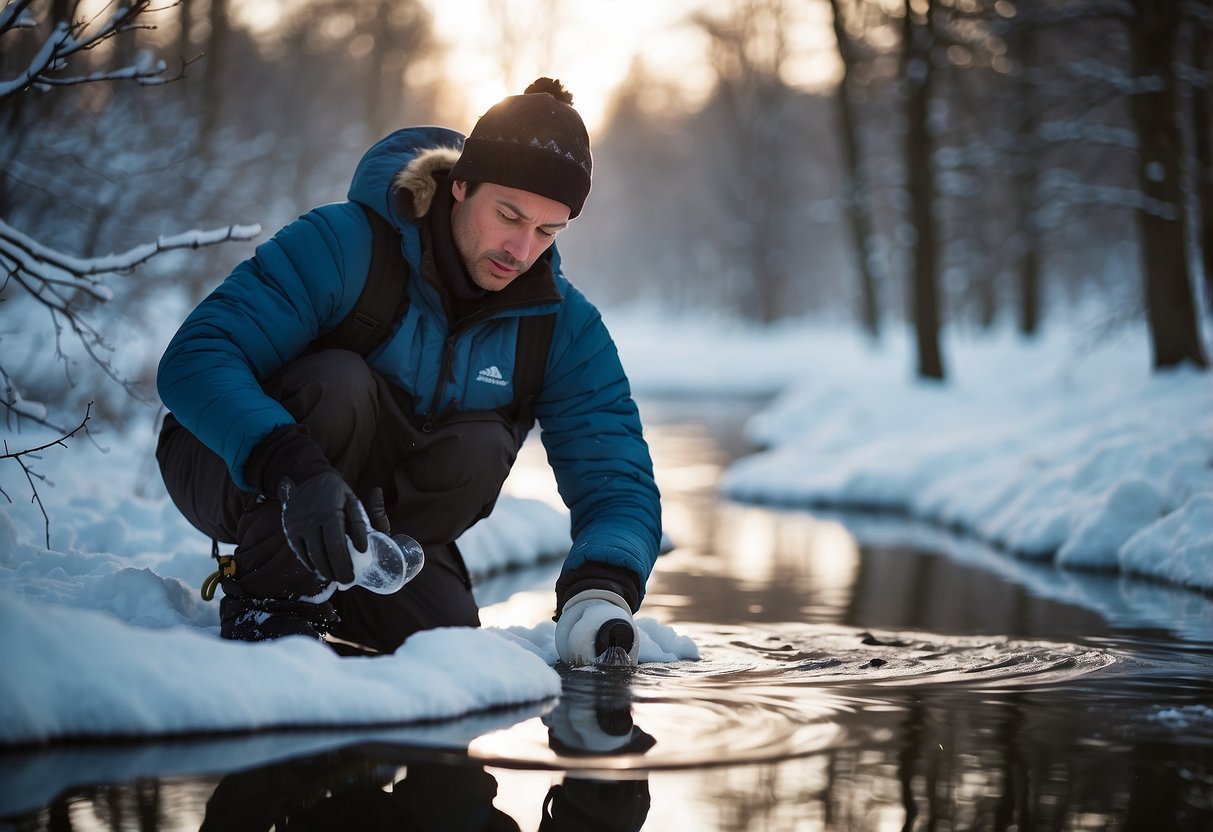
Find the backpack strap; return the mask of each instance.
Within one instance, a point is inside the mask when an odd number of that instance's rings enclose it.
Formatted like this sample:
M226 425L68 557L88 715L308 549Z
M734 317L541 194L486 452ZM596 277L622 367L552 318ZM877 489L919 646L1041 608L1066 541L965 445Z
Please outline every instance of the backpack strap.
M407 284L410 271L402 253L400 234L381 216L367 205L361 205L372 230L371 257L365 284L351 312L329 333L313 342L312 349L346 349L367 357L388 338L393 321L408 308Z
M402 254L399 233L373 209L362 205L372 231L372 252L366 282L351 312L330 332L313 342L309 350L344 349L368 356L389 337L393 321L408 308L407 284L409 277L409 267ZM514 399L507 409L524 436L535 423L535 400L542 389L548 355L555 326L555 313L520 317L516 339Z
M515 397L511 407L514 412L514 419L524 437L535 423L535 400L542 389L548 356L555 325L555 313L540 315L530 315L522 317L519 322L516 343L514 382Z

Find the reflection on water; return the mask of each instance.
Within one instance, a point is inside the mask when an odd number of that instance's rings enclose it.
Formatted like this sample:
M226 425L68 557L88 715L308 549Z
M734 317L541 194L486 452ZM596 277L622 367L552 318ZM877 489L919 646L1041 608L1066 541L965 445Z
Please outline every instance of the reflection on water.
M0 815L16 829L467 829L840 830L1081 829L1202 830L1213 829L1213 600L1196 593L1032 565L903 520L779 511L721 503L712 491L720 470L741 446L736 427L746 408L695 403L692 413L645 407L669 528L677 548L658 563L643 611L694 637L703 661L625 671L565 670L560 701L446 723L371 732L283 734L167 745L0 753ZM528 623L550 608L553 565L478 587L488 623ZM527 446L521 491L550 498L534 448Z

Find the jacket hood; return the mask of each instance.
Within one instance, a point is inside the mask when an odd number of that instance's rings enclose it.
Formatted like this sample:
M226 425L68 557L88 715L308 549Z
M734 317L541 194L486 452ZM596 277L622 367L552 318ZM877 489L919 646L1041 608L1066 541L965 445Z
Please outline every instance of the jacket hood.
M418 220L428 212L436 192L437 184L436 174L451 169L460 156L460 150L450 147L441 147L422 150L403 168L396 175L393 181L398 211L409 213L412 219ZM411 193L411 203L407 197Z
M365 153L355 171L348 194L348 199L369 206L401 231L428 209L434 190L433 172L450 166L461 152L465 136L456 131L439 127L414 127L396 131L378 142ZM413 191L413 198L397 200L396 191L401 185Z
M421 250L420 235L415 222L429 210L436 188L434 173L451 168L462 151L465 138L463 134L447 128L428 126L401 129L392 133L372 146L364 155L356 168L347 197L351 201L367 205L386 219L402 234L405 256L416 265L420 262ZM554 272L560 272L560 255L554 244L550 250L550 262ZM411 198L400 192L411 191Z

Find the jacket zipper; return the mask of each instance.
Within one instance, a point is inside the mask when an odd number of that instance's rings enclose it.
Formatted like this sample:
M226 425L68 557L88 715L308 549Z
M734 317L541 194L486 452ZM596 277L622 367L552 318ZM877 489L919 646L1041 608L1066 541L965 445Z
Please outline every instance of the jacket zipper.
M441 396L450 373L457 332L453 330L447 334L444 344L443 357L435 389L431 401L431 408L422 427L422 431L427 434L432 432L434 420L440 415L439 409L441 400Z
M446 408L440 409L441 397L450 375L454 349L458 336L476 324L491 318L499 312L528 307L536 305L532 299L498 306L473 314L461 320L458 325L452 328L445 339L442 363L431 402L431 407L422 426L422 431L428 434L433 431L435 421L445 412ZM453 398L448 407L453 407L457 400Z

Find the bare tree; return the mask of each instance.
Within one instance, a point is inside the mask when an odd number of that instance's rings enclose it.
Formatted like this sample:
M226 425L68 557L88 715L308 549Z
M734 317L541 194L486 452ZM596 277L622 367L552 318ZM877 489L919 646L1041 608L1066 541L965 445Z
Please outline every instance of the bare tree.
M197 106L200 112L198 135L199 149L208 156L213 157L217 154L216 135L222 123L226 90L224 75L232 36L228 5L229 0L209 0L207 33L205 47L206 58Z
M1129 29L1131 61L1137 87L1131 97L1131 111L1138 138L1138 179L1143 198L1137 210L1143 265L1147 319L1152 339L1155 367L1169 367L1188 361L1202 367L1207 365L1197 325L1185 240L1185 207L1180 168L1182 156L1178 84L1174 67L1180 20L1179 0L1133 0Z
M1191 4L1189 43L1193 73L1193 82L1190 97L1197 193L1196 206L1199 249L1205 284L1205 301L1209 311L1213 313L1213 68L1210 64L1210 53L1213 49L1213 3L1208 0L1195 0Z
M97 81L132 80L141 84L161 84L174 79L166 76L166 64L146 52L140 54L134 63L75 75L64 74L71 60L120 35L150 27L144 16L149 10L152 0L139 0L128 6L119 6L109 18L99 23L93 20L76 22L65 20L56 21L52 31L34 51L27 64L15 77L0 81L0 103L33 87L70 86ZM13 0L0 13L0 38L22 29L31 30L36 29L36 22L29 10L33 0Z
M934 46L933 17L936 0L905 0L902 39L902 79L905 86L905 157L906 179L910 208L910 223L914 231L913 258L911 273L912 320L915 328L917 352L917 374L923 378L944 379L945 373L939 340L940 322L938 279L938 244L935 217L935 185L932 163L934 144L930 122L930 105L934 73L932 52Z
M804 148L786 128L795 98L781 76L790 54L786 33L794 10L789 0L738 0L721 14L698 13L691 19L711 40L711 58L718 79L713 101L723 119L722 130L728 151L718 179L729 222L725 230L725 263L739 275L736 297L745 316L767 324L785 315L794 273L789 254L791 223L797 198L797 182L791 174Z
M485 46L497 56L501 80L509 94L518 94L533 79L527 58L543 72L550 72L556 56L556 46L562 0L545 0L526 4L510 3L505 0L489 0L487 7L488 15L494 24L493 32L497 42Z
M1018 19L1011 27L1008 39L1011 54L1017 65L1012 77L1013 97L1017 121L1015 134L1018 152L1012 154L1016 220L1014 256L1016 265L1018 304L1018 329L1024 335L1035 335L1040 324L1042 305L1042 284L1041 263L1042 231L1039 220L1038 195L1042 147L1039 139L1040 115L1035 76L1038 33L1034 30L1031 18L1021 11Z
M853 76L858 57L840 7L840 0L829 0L838 53L843 65L843 74L835 91L835 98L847 171L846 190L844 201L854 247L860 287L859 318L864 329L873 339L880 336L880 309L877 286L880 260L871 208L871 196L861 148L858 115L852 101Z
M33 502L38 506L43 518L46 547L50 549L50 519L42 502L35 481L46 482L46 478L31 468L26 459L39 459L38 453L56 446L66 448L65 442L82 432L87 433L87 425L92 417L90 401L82 420L77 426L55 439L40 445L15 451L10 450L7 438L3 442L4 453L0 453L0 461L7 459L15 462L21 469L30 488ZM0 495L12 502L11 496L0 487Z
M191 231L161 237L117 254L80 258L43 243L0 218L0 267L3 271L0 304L14 302L9 292L17 290L45 314L56 356L71 383L71 364L64 346L64 336L72 338L107 376L133 394L133 389L117 370L111 358L112 349L95 317L95 311L113 297L112 281L165 252L185 248L194 249L229 240L248 240L260 233L259 226L231 226L210 231ZM104 20L52 21L49 34L34 44L16 44L29 56L15 76L0 81L0 107L5 107L34 91L120 80L132 80L142 84L161 84L168 80L165 63L141 52L132 63L79 71L75 60L108 40L152 26L147 17L157 11L146 2L139 2L120 8ZM27 369L9 365L17 358L10 349L0 361L1 401L9 427L28 422L60 432L60 438L35 448L13 449L5 439L3 459L12 459L22 466L36 502L41 506L33 473L23 458L33 458L36 451L62 444L64 440L86 430L92 406L76 429L64 428L46 405L24 398L20 374ZM0 38L12 39L39 32L40 23L30 11L28 0L16 0L0 11Z

